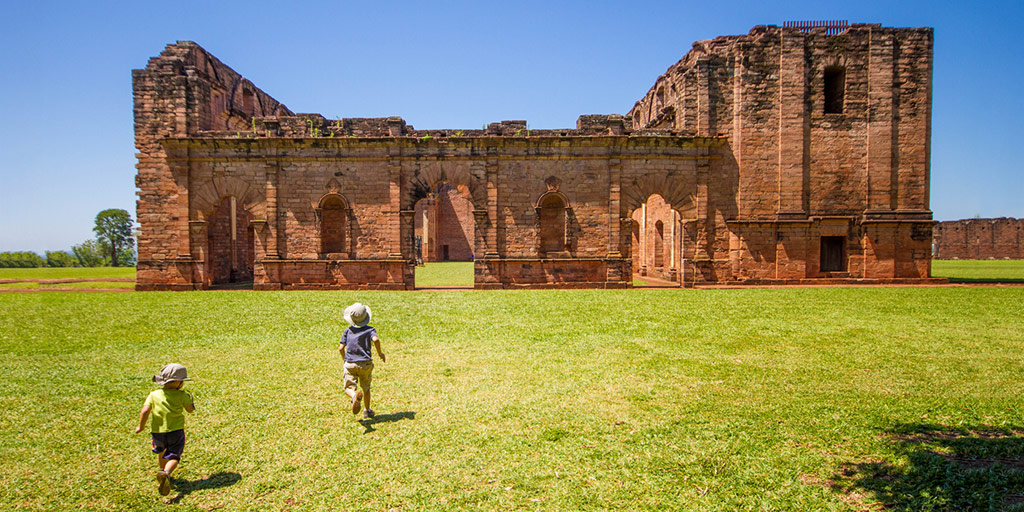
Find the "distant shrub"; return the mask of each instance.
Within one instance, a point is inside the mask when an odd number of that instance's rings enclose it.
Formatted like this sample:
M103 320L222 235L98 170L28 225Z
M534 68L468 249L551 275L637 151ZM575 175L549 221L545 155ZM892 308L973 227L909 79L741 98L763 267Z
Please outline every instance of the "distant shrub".
M72 251L81 266L86 267L96 267L109 265L109 260L105 257L103 249L97 241L93 240L87 240L81 244L72 246Z
M46 266L46 260L38 254L28 251L22 251L20 252L6 252L0 253L0 268L34 268Z
M67 251L46 251L46 267L76 267L80 265L76 257Z

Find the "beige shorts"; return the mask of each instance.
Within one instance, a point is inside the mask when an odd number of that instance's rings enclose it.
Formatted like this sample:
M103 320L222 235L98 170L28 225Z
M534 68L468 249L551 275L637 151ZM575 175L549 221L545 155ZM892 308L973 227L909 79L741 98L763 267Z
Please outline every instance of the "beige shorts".
M353 392L357 390L357 384L365 392L370 390L372 379L372 372L374 365L372 361L365 361L363 362L346 362L344 365L344 372L343 377L345 390L347 391L351 389Z

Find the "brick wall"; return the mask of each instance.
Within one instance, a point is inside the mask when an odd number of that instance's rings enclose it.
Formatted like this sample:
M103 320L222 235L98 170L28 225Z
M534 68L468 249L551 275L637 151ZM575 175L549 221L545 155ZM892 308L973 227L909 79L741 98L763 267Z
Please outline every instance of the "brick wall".
M1024 259L1024 219L1008 218L998 218L982 219L978 218L939 222L935 227L933 244L934 258L939 259Z
M256 288L411 288L416 235L429 235L428 260L443 257L436 249L449 245L449 259L475 259L477 287L560 286L622 287L630 284L633 270L688 282L797 282L808 279L887 281L928 279L932 225L928 200L932 30L855 25L839 35L777 27L755 27L749 34L702 41L661 77L627 115L585 115L569 130L529 130L525 121L502 121L478 130L416 130L397 117L328 120L318 114L294 114L193 43L179 41L133 74L138 159L139 289L200 289L223 279L222 200L234 196ZM825 68L843 70L842 113L825 113ZM822 237L842 241L838 268L821 271ZM545 213L546 198L556 198L566 208ZM325 241L344 240L343 251L325 250ZM335 200L345 205L343 213L323 206Z

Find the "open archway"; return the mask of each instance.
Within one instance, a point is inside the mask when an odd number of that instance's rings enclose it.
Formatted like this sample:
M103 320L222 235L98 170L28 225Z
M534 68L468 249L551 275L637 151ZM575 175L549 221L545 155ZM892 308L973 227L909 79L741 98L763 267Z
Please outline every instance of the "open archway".
M650 194L639 206L631 212L631 257L635 279L648 285L663 286L682 286L687 263L686 252L690 244L687 240L684 219L675 205L670 204L659 194Z
M254 278L255 250L255 233L252 224L252 215L235 196L228 196L221 199L208 218L207 235L207 255L206 268L211 285L246 284L251 285Z
M454 185L446 180L435 185L425 197L416 202L414 209L414 231L417 260L422 262L471 261L475 258L474 247L475 228L473 213L473 204L467 187Z

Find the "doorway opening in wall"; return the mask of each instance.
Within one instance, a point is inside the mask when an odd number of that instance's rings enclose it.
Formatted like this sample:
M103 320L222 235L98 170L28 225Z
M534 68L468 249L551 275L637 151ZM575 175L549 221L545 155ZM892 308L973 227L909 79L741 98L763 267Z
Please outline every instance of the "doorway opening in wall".
M844 251L845 236L822 236L820 240L820 272L845 272L846 270Z
M631 213L631 252L634 287L682 287L683 263L684 234L680 213L659 194L651 194L641 206Z
M211 289L252 289L254 280L255 232L251 225L252 217L235 197L231 196L222 199L208 220L208 230L207 271L210 278Z
M472 200L468 187L455 185L443 180L424 193L414 206L414 238L417 242L415 284L416 288L472 288L474 284L474 241L475 231Z

